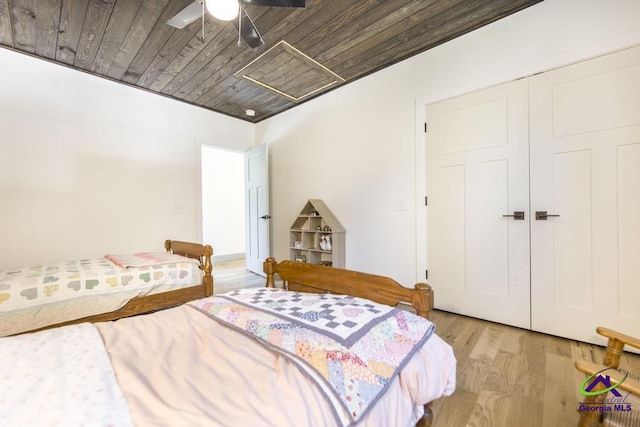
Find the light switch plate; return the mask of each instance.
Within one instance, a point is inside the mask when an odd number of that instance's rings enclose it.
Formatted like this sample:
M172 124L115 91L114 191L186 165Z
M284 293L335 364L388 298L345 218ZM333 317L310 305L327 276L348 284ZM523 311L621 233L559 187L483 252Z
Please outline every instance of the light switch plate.
M407 210L406 206L406 202L405 199L395 199L394 202L394 210L397 211L405 211Z

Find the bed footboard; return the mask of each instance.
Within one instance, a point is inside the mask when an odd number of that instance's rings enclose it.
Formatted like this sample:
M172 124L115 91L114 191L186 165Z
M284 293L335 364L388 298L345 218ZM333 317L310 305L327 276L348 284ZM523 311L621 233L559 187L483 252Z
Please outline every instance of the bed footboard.
M429 318L429 313L433 308L433 292L431 286L425 283L417 283L413 289L404 287L392 279L387 277L337 268L298 262L287 260L277 263L274 258L270 257L264 261L263 269L267 276L266 287L275 287L275 274L279 275L284 282L286 288L295 291L325 293L346 294L368 299L379 303L394 306L401 304L410 304L421 317Z
M424 405L424 408L425 412L423 416L418 422L415 427L430 427L432 426L433 418L433 412L431 408L431 403L427 403L429 404Z

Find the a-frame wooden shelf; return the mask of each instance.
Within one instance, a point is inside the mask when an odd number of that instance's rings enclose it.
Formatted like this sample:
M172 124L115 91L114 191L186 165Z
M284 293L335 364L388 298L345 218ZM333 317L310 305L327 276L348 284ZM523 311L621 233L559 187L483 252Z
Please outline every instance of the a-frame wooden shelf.
M345 229L327 207L321 199L310 199L301 211L290 228L290 259L296 261L345 268Z

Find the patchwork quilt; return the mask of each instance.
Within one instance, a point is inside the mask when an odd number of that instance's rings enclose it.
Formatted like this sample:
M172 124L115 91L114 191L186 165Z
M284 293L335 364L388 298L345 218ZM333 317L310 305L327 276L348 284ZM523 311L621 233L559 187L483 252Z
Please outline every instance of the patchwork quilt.
M0 271L0 312L4 312L43 305L48 303L67 300L87 295L97 296L125 290L138 289L141 295L157 286L170 284L180 288L201 282L201 274L197 260L161 252L159 253L145 253L122 256L111 256L116 262L106 258L108 257L68 261L61 263L37 266L11 270Z
M411 357L433 333L434 325L426 319L405 311L350 296L300 293L268 288L255 289L244 289L202 299L189 304L224 325L248 335L273 351L286 357L316 381L320 389L334 406L334 414L339 425L352 425L357 423L383 394L398 373ZM340 414L348 414L346 419Z

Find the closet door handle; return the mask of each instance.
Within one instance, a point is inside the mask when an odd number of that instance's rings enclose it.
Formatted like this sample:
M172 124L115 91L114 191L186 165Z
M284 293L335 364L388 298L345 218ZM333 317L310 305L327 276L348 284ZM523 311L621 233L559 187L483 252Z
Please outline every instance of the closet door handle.
M535 215L536 220L547 220L548 217L558 217L561 215L557 214L548 214L547 211L536 211L536 217Z
M511 217L513 217L514 220L525 220L525 212L523 211L514 211L512 215L503 215L504 218Z
M272 218L271 216L267 214L268 215L264 215L260 217L260 219L267 220Z

